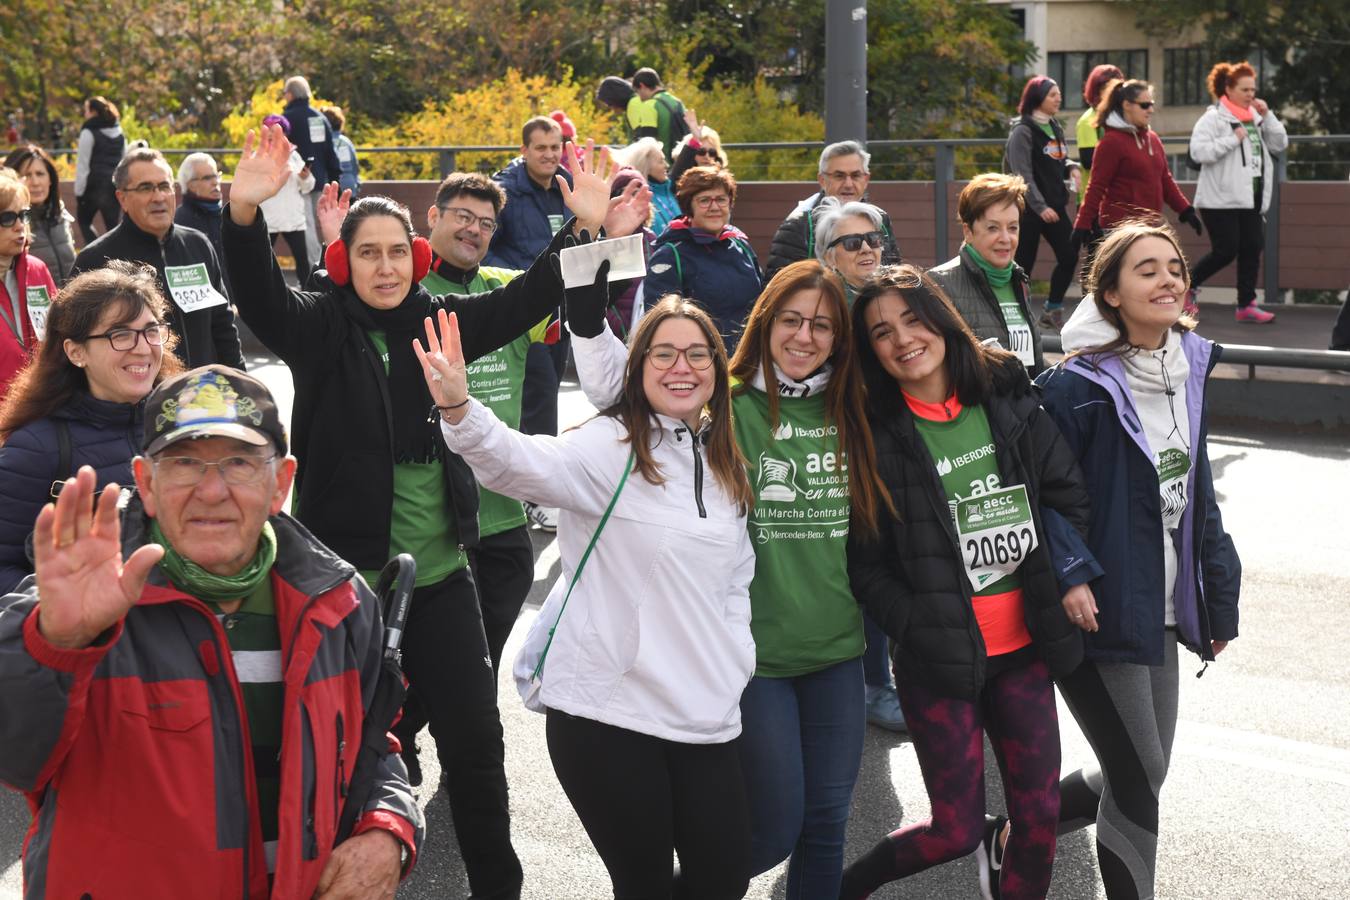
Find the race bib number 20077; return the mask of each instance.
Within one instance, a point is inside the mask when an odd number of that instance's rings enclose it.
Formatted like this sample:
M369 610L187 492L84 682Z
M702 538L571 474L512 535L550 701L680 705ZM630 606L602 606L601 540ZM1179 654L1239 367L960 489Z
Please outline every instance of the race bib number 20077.
M956 523L964 567L974 590L978 592L1014 572L1039 544L1026 490L1022 484L1009 487L959 501L956 508Z

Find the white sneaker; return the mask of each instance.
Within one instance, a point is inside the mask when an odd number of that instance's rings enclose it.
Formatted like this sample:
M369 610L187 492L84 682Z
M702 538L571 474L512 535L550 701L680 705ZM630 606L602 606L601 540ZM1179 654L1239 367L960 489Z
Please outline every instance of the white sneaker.
M527 502L524 506L528 518L539 530L549 533L556 533L558 525L559 510L555 508L550 508Z

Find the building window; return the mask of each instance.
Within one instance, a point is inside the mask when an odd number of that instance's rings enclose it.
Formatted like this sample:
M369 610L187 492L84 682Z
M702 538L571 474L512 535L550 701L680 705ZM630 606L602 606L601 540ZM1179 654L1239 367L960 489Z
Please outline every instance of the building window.
M1081 52L1052 52L1047 54L1047 74L1061 86L1064 110L1082 110L1086 105L1082 96L1082 87L1088 75L1099 64L1113 64L1119 67L1127 77L1148 80L1148 53L1146 49Z
M1163 103L1167 106L1207 105L1210 101L1206 81L1210 66L1208 62L1209 52L1201 47L1168 49L1164 50L1163 93Z
M1207 83L1209 72L1215 62L1211 51L1201 47L1165 49L1163 80L1164 84L1163 104L1170 106L1191 105L1207 105L1212 102ZM1274 64L1268 62L1262 49L1254 49L1248 54L1236 57L1233 61L1248 60L1257 71L1258 92L1263 86L1274 73Z

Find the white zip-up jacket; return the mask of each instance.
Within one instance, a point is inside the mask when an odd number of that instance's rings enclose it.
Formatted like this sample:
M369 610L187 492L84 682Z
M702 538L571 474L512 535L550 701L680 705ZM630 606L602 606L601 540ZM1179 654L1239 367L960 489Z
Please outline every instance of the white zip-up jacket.
M630 453L621 421L601 415L560 436L523 435L509 428L475 400L459 425L441 424L448 447L469 463L483 488L560 510L558 534L562 569L513 667L518 687L527 700L536 688L530 678L556 619L558 623L546 660L539 697L544 707L681 743L724 743L740 735L740 695L755 670L755 650L750 628L749 585L756 565L744 515L707 468L701 438L676 419L655 415L659 428L652 431L653 454L666 481L653 486L635 470L631 473L559 620L559 612L570 580L623 475Z
M1193 204L1200 209L1252 209L1254 200L1252 191L1251 142L1238 138L1234 128L1240 121L1218 102L1205 111L1194 126L1190 142L1190 154L1201 166ZM1283 153L1289 145L1285 127L1271 111L1264 116L1252 110L1261 136L1263 191L1260 212L1266 214L1271 200L1274 171L1270 153Z
M308 202L305 196L314 190L316 182L311 171L302 178L300 173L305 169L305 160L293 148L288 162L291 174L284 186L272 197L262 202L261 207L270 234L303 231L307 228L307 212Z

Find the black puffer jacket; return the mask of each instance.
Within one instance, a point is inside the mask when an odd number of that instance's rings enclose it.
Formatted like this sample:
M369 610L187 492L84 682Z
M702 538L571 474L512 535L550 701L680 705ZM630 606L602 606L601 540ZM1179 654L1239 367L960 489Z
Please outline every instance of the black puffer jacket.
M1012 349L1008 325L999 302L985 275L965 251L960 251L954 258L928 270L929 274L945 292L979 340L997 339L1003 349ZM1031 332L1033 364L1029 369L1031 377L1035 376L1045 369L1042 339L1036 318L1032 315L1028 289L1028 278L1024 270L1014 263L1012 286L1022 314Z
M869 415L876 444L878 470L898 510L895 518L883 513L878 535L869 538L858 522L851 527L848 555L850 581L855 597L895 643L894 658L900 678L947 696L973 701L984 686L987 664L985 645L974 615L971 586L965 573L947 500L934 462L899 391L892 382L889 392L873 391ZM1049 556L1041 507L1053 509L1083 534L1089 522L1089 499L1076 460L1050 417L1042 409L1021 367L1015 360L997 374L995 392L984 404L994 440L1001 483L1025 485L1039 538L1038 546L1019 569L1027 626L1038 653L1056 677L1076 669L1083 657L1083 639L1060 605L1061 595Z

